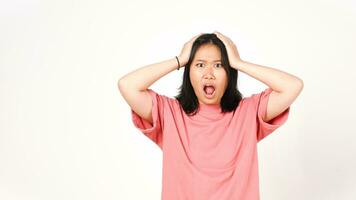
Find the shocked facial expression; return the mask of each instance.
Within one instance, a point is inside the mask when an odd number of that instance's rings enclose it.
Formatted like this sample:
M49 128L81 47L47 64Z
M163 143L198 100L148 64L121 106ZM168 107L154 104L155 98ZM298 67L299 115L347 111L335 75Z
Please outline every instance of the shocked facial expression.
M228 81L226 72L222 65L220 49L216 46L212 44L204 44L198 48L191 64L189 74L192 85L195 93L198 99L200 104L219 104L227 86Z

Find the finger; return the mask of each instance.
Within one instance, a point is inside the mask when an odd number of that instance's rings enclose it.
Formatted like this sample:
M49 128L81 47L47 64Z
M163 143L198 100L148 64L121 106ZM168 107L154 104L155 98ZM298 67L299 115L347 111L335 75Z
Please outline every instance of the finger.
M213 32L217 35L217 37L223 41L226 41L227 40L226 37L224 37L221 33L217 32Z
M203 34L204 33L201 33L192 38L192 42L194 40Z
M219 37L224 38L226 38L223 34L217 31L213 32Z
M217 31L219 38L222 38L220 39L224 40L228 42L232 42L232 40L228 37L218 32Z
M198 35L194 37L197 38L201 36L202 35L204 34L202 33L201 33Z
M222 38L223 38L227 40L229 38L227 36L223 35L223 34L218 32L218 35Z
M221 36L219 32L215 31L214 30L214 34L219 38L221 38Z

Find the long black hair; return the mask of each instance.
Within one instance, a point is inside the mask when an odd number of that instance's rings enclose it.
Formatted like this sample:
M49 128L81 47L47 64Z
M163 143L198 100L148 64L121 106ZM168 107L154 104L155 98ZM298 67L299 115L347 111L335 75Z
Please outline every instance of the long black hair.
M228 84L223 96L220 102L221 111L222 113L235 111L241 100L243 96L237 88L238 70L230 66L229 62L226 48L223 42L213 33L206 33L198 37L193 43L189 59L184 68L183 80L182 84L179 88L179 95L174 96L179 102L184 111L188 115L195 115L198 110L199 106L199 102L197 97L193 89L190 79L189 75L191 64L197 50L201 45L206 44L213 44L217 46L220 50L221 54L221 59L222 65L227 74L228 78Z

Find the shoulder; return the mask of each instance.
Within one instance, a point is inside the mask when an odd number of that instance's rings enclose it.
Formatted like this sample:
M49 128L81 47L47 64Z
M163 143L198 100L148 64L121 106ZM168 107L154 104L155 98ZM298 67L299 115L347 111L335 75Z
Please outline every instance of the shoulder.
M254 102L258 101L257 102L262 98L268 96L273 90L270 88L266 88L264 89L259 92L255 92L248 96L243 98L244 99L246 100L244 101L250 101Z
M250 95L245 97L241 100L242 104L241 105L245 104L256 107L261 103L261 100L267 99L265 98L269 96L268 95L273 91L271 88L265 88L259 92L255 92L251 94Z
M152 99L162 105L168 106L171 105L175 105L179 104L178 100L175 99L175 98L162 94L158 92L153 89L149 89L151 88L147 89L147 90L154 99Z

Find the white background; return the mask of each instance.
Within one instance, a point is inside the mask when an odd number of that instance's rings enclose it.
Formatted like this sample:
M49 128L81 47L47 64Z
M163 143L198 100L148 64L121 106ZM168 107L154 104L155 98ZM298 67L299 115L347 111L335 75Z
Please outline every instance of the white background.
M292 105L288 122L258 144L261 200L356 200L356 145L355 116L356 106L355 61L356 43L356 2L351 0L305 1L272 0L268 1L113 1L65 1L13 0L0 2L0 199L8 200L137 199L160 199L161 192L162 152L155 144L135 128L131 120L130 108L118 91L117 82L120 77L140 67L172 58L180 53L184 43L198 33L218 31L230 37L235 43L243 60L279 69L297 76L304 81L303 91ZM182 80L183 70L172 72L159 80L150 87L159 93L169 96L176 95ZM243 73L239 73L238 87L245 96L262 91L267 86Z

